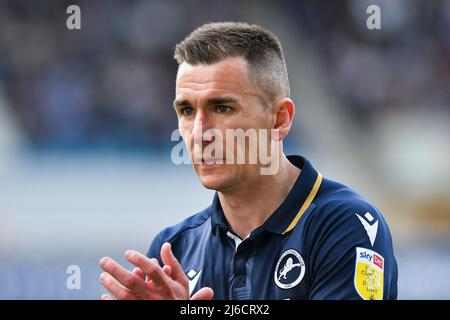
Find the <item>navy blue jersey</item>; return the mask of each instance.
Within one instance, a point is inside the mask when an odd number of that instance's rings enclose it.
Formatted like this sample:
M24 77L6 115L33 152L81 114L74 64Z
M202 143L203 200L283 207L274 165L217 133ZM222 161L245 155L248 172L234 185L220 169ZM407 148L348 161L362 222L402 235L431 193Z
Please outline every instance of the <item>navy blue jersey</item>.
M202 287L207 286L213 288L216 299L397 299L397 268L390 232L386 222L380 212L362 196L343 184L323 178L304 157L290 155L289 160L301 169L301 173L287 197L277 210L258 228L243 240L234 234L227 222L216 193L211 206L176 225L165 229L156 236L146 256L160 259L160 248L164 242L170 242L174 253L189 279L191 294Z

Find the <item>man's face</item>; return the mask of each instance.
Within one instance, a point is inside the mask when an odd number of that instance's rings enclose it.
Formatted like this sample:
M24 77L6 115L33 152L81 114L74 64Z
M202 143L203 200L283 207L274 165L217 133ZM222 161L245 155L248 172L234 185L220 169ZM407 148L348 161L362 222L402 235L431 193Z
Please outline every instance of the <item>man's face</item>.
M230 143L226 141L226 129L265 129L270 130L274 123L274 116L270 111L270 107L265 108L258 96L258 90L248 77L246 60L240 57L232 57L211 65L199 64L194 66L184 63L180 65L177 76L175 105L179 123L179 127L189 151L194 164L194 168L202 183L205 187L223 192L237 188L243 184L252 182L260 175L259 164L241 164L237 164L237 147L230 149ZM214 152L208 155L205 151L209 145L213 143L215 138L206 138L201 134L211 129L215 129L221 133L224 139L220 142L224 152ZM226 164L226 156L234 158L234 164ZM247 159L249 149L247 144L245 151ZM197 152L202 147L203 153Z

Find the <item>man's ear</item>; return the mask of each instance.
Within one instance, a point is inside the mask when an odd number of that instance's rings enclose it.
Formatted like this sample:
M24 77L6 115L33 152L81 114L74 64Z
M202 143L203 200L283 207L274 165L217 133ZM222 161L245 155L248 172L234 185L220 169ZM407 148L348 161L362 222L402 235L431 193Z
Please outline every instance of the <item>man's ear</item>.
M275 121L273 129L279 129L279 139L280 141L284 139L290 130L295 113L295 106L293 102L290 98L282 98L276 102L275 111Z

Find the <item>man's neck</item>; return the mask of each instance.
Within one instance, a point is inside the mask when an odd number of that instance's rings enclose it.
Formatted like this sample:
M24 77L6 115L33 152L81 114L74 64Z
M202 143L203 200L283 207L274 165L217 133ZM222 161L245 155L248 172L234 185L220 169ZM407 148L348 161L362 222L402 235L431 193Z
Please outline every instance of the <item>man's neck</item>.
M295 166L282 153L281 157L279 171L274 175L262 175L255 181L231 192L218 192L221 205L225 216L233 231L242 239L249 235L254 230L263 224L282 203L286 198L296 181L300 173L300 169Z

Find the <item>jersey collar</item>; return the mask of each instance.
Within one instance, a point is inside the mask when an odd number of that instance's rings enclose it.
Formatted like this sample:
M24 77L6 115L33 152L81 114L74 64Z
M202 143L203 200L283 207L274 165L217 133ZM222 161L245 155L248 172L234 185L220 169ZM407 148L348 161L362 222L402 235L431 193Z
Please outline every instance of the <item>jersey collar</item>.
M315 197L320 187L322 180L322 176L313 167L307 159L301 156L288 156L289 161L302 170L290 192L284 201L279 207L267 220L263 225L252 232L253 236L265 230L278 234L286 234L295 227L303 214L307 211ZM216 191L211 207L212 213L211 218L212 228L212 232L218 229L228 230L230 229L222 210L217 192Z

